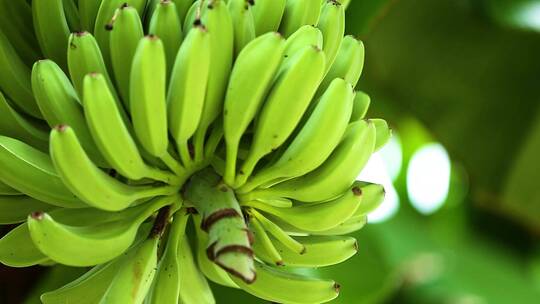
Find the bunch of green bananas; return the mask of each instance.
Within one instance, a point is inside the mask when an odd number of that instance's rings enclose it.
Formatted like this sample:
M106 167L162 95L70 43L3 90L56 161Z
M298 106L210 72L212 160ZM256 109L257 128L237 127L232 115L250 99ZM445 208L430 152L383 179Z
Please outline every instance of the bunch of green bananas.
M353 90L362 72L364 56L363 43L350 36L344 36L344 5L334 0L29 0L25 1L0 0L0 224L19 224L0 240L0 263L15 267L58 264L92 268L77 280L41 296L43 303L215 303L208 281L243 290L268 301L288 303L322 303L337 297L340 287L335 281L300 275L294 269L320 267L340 263L357 253L356 239L344 235L357 230L366 224L366 215L382 201L385 192L380 185L354 181L372 153L385 144L391 133L385 121L378 119L364 119L369 103L368 95Z

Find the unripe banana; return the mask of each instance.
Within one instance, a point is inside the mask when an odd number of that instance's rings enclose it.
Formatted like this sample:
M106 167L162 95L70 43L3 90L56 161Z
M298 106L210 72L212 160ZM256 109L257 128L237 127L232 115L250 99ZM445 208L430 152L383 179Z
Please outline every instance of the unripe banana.
M87 32L80 32L78 33L71 34L69 41L69 47L67 53L69 73L74 87L80 96L83 96L83 82L86 75L92 73L99 73L104 75L110 90L115 94L115 98L120 107L120 102L108 73L101 51L93 35Z
M25 112L25 113L37 118L41 118L41 114L32 94L32 91L30 83L30 69L25 65L0 28L0 65L1 69L0 78L0 88L6 96L13 101L16 106Z
M177 144L181 158L185 166L191 165L192 157L188 147L188 141L195 132L199 124L204 105L210 63L209 34L204 26L200 25L191 29L188 33L185 40L180 49L175 63L171 77L167 99L169 116L168 119L169 129Z
M206 279L196 266L192 253L189 242L187 238L184 238L179 244L178 253L179 251L178 260L179 258L180 278L179 282L180 287L179 302L189 304L215 304L216 302Z
M210 33L210 64L206 95L203 110L198 128L194 139L195 153L196 161L201 161L203 157L204 144L206 134L209 127L222 113L225 94L233 61L234 36L232 20L225 1L213 1L207 5L203 13L202 19L207 28Z
M80 18L78 8L78 0L61 0L63 1L63 5L65 16L71 32L76 31L81 31L82 27L81 26Z
M152 16L149 27L149 32L151 35L155 35L159 37L163 43L165 51L166 57L167 75L170 76L177 54L183 39L182 27L182 23L177 10L175 3L168 0L164 1L161 1L157 6Z
M390 139L392 134L391 130L388 125L386 121L382 119L372 119L369 121L372 121L376 129L376 142L374 150L376 151L383 147Z
M256 283L251 284L247 284L238 279L234 279L243 289L252 294L265 300L284 303L296 303L301 304L322 303L330 301L338 296L340 286L335 282L331 280L325 280L310 278L287 272L278 270L260 263L256 263L256 270L258 275Z
M47 213L35 212L28 216L28 225L32 239L41 252L53 260L66 265L80 267L91 266L107 262L118 256L128 249L135 239L140 225L157 210L178 200L176 196L155 199L153 202L124 210L119 214L120 220L96 225L82 226L72 226L59 223Z
M132 64L139 41L144 35L140 18L138 12L134 7L124 5L117 9L112 20L108 25L110 33L110 46L111 62L118 91L122 99L124 106L129 110L130 102L130 79Z
M304 25L315 25L318 23L321 10L320 4L318 1L308 0L287 0L283 16L281 22L280 27L280 31L285 37L289 37L293 33L299 28Z
M86 205L75 197L64 185L62 181L59 177L48 155L20 141L8 137L0 136L0 180L11 187L29 196L56 206L67 208L78 208L83 207Z
M383 201L385 197L385 191L383 186L381 185L363 182L359 183L362 192L363 198L362 203L356 211L353 216L356 217L360 216L364 216L376 209Z
M183 209L174 218L169 234L164 252L158 264L157 270L153 284L147 299L151 303L175 304L178 303L180 288L186 288L179 285L181 271L178 250L185 236L185 230L188 218L189 218Z
M254 209L251 209L250 212L260 223L264 229L268 232L279 242L290 250L298 254L303 254L306 249L304 245L298 242L272 221Z
M361 204L362 196L360 185L356 182L349 190L336 199L331 201L317 204L300 205L289 208L279 208L256 202L249 202L249 206L273 215L288 223L293 226L306 231L313 232L329 230L344 222L353 215Z
M68 39L71 32L68 25L65 13L63 0L33 0L32 4L33 22L37 39L46 58L51 59L61 66L65 71L67 67L66 56L66 51L68 47Z
M45 127L41 124L18 113L9 103L2 93L0 91L0 133L6 136L14 138L26 142L43 151L47 151L48 144L47 139L48 135Z
M179 20L184 20L188 11L190 7L194 1L192 0L172 0L173 3L174 1L177 11L177 13Z
M316 108L298 134L287 148L276 163L275 163L252 176L245 185L238 189L238 193L246 193L263 184L282 178L293 178L308 173L323 163L340 141L348 123L352 109L353 92L351 87L348 83L341 79L336 79L331 84L327 91L321 98ZM318 151L318 153L311 153L314 151Z
M360 172L369 159L374 150L376 141L376 131L375 124L370 121L359 121L350 125L345 133L341 142L323 164L315 170L303 176L283 182L267 189L263 189L258 192L262 197L285 197L304 202L310 202L325 201L337 197L341 194L353 183ZM253 194L254 199L258 194Z
M309 46L288 61L287 67L278 74L277 78L257 119L250 151L240 170L235 186L241 186L250 175L260 159L280 147L291 134L299 122L313 97L318 86L323 76L325 68L325 56L317 47ZM287 111L283 111L286 107Z
M287 248L275 240L271 238L271 240L280 254L284 265L290 267L323 267L338 264L350 258L356 254L358 250L358 245L356 239L346 236L306 236L295 238L305 246L305 252L299 254ZM258 246L254 246L255 253L265 262L271 262L272 260L267 251L258 250Z
M313 46L322 49L323 45L323 39L322 32L317 28L311 25L304 25L292 34L286 41L284 56L286 58L291 58L298 52L302 50L307 46Z
M37 265L50 259L39 251L31 239L27 223L23 223L12 230L0 239L0 262L5 265L13 267L27 267Z
M153 167L146 165L142 158L137 146L123 120L120 111L117 107L113 96L109 89L105 78L99 74L88 74L84 80L84 95L83 100L86 119L91 133L96 143L102 154L110 165L121 174L133 180L139 180L145 178L149 178L168 183L177 183L178 181L176 177ZM122 154L116 153L122 150Z
M270 238L262 226L256 218L252 218L250 222L250 226L253 232L254 238L255 239L253 247L254 251L259 258L263 258L263 260L271 265L276 265L278 266L283 265L282 257L272 242ZM258 254L258 252L264 254Z
M236 166L236 161L240 139L255 116L259 109L281 62L285 43L282 37L276 33L269 33L255 39L244 48L236 60L235 65L232 71L224 106L224 132L227 150L226 169L224 179L228 185L234 185Z
M353 103L353 110L351 116L350 122L354 122L363 119L367 113L368 110L371 102L370 96L361 91L357 91Z
M78 3L79 13L81 21L82 30L90 32L94 30L96 20L98 12L103 0L79 0Z
M228 0L228 8L230 12L233 23L234 33L234 53L236 57L240 52L249 42L255 38L255 27L254 20L251 7L253 0Z
M150 235L150 237L122 259L123 260L118 270L99 304L114 303L129 303L138 304L143 303L145 297L150 287L156 271L157 261L157 252L159 241L159 236Z
M40 201L24 195L0 195L0 224L3 225L8 224L12 224L24 222L27 216L31 213L36 210L40 210L47 211L55 208L54 206L44 203Z
M327 0L325 4L323 5L319 22L317 26L322 32L324 43L323 50L327 56L327 70L329 70L333 64L336 57L342 41L345 27L344 7L336 0Z
M90 205L103 210L116 211L125 209L137 200L162 195L172 195L178 191L178 187L168 186L128 186L115 179L95 166L88 157L82 148L73 130L68 126L63 125L55 128L51 133L50 146L52 159L56 169L61 177L65 185L78 197Z
M364 64L364 47L363 43L352 36L346 36L343 40L339 49L336 59L324 79L319 89L320 95L335 78L341 78L350 83L353 88L356 87L362 72Z
M41 51L35 35L33 24L31 3L24 1L0 0L0 29L6 36L16 50L23 62L29 65L39 59Z
M42 60L35 63L32 70L32 88L40 110L49 126L52 127L62 124L68 124L74 129L85 150L94 162L101 167L109 167L109 166L97 148L94 140L91 135L86 123L80 99L71 84L69 79L57 64L49 60Z
M17 196L23 194L18 191L4 183L0 181L0 195L9 196Z
M287 0L274 0L272 1L255 1L255 4L253 6L253 16L255 25L256 35L259 36L268 32L273 32L278 31L282 18Z
M141 40L138 46L134 57L131 75L130 98L133 102L130 110L135 133L144 148L152 155L158 157L164 156L167 152L168 142L166 98L166 63L164 47L162 42L157 36L147 36Z

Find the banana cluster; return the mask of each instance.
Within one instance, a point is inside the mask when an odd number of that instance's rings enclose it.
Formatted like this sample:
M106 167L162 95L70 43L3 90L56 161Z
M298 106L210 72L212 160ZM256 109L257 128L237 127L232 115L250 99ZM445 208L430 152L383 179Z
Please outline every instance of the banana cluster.
M338 264L357 252L356 239L345 235L364 227L368 214L384 199L383 186L355 180L372 153L384 145L391 133L384 119L364 119L370 102L368 95L353 90L363 70L364 44L351 36L344 36L344 4L334 0L49 0L0 1L0 224L19 224L0 240L0 263L14 267L59 264L90 268L81 278L41 296L43 303L215 303L208 281L243 290L268 301L284 303L322 303L336 298L340 286L334 281L298 274L297 268L314 268Z

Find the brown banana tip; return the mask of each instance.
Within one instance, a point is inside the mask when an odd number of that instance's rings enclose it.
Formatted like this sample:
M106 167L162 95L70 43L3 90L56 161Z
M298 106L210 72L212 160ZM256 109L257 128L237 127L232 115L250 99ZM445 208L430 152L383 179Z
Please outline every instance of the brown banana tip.
M88 32L84 31L77 31L79 32L75 32L74 35L78 37L80 37L84 36L88 34Z
M32 212L30 215L31 218L38 221L42 220L44 216L44 212L38 211L36 212Z
M300 255L302 255L306 253L307 251L307 247L306 249L305 245L300 253Z
M355 240L354 244L353 245L356 252L360 251L359 250L358 241Z
M354 187L353 186L352 191L355 196L360 196L362 195L362 191L360 187Z
M109 31L113 30L113 24L111 23L107 23L105 26L105 30Z
M247 3L252 6L256 5L255 4L255 1L253 0L247 0Z
M312 45L312 48L317 52L321 52L322 50L319 46L315 45Z
M55 126L54 129L57 130L57 131L62 133L66 131L68 127L69 126L65 124L62 124Z
M281 261L277 261L276 264L278 266L284 266L284 262L280 260Z
M336 293L340 293L341 285L339 283L335 282L333 286L334 289Z

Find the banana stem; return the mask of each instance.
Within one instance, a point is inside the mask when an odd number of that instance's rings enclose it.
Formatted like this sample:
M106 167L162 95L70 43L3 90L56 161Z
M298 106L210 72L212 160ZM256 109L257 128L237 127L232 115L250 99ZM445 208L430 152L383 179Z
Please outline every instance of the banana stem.
M230 274L239 278L248 284L254 282L255 276L253 253L251 246L251 235L248 229L238 202L231 188L222 182L221 177L212 170L208 169L195 174L188 183L183 197L192 204L202 216L201 228L208 232L209 238L207 246L207 252L210 259Z
M182 176L186 174L185 169L168 151L160 158L168 168L178 176Z
M183 164L185 168L189 167L192 162L191 154L189 150L188 142L178 143L178 150Z
M166 185L168 186L153 187L153 186L142 188L137 194L137 199L142 199L150 197L159 196L169 196L180 192L180 186Z
M151 167L149 167L148 173L148 177L153 179L159 181L172 185L179 185L182 183L182 179L180 177L170 173Z
M200 126L196 132L193 140L195 153L195 162L199 162L203 160L204 156L204 150L205 136L207 131L207 127L205 128L201 128Z

